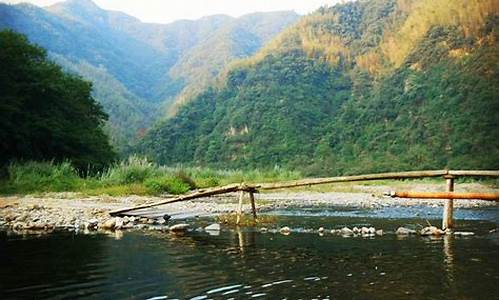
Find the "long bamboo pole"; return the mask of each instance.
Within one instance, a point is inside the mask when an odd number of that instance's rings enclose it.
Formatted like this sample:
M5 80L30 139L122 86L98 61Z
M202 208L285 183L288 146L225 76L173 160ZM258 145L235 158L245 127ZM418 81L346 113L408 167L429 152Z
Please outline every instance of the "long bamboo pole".
M399 179L406 179L428 177L439 177L448 175L459 176L475 176L498 177L500 172L496 171L465 170L454 171L443 170L429 170L425 171L394 172L350 176L344 176L325 178L318 178L306 179L274 183L269 183L255 184L254 187L260 189L266 190L288 188L312 185L324 184L340 182L365 181L370 180Z
M115 215L122 214L129 211L152 207L182 201L194 199L196 198L207 197L215 195L233 192L237 191L241 189L241 184L234 184L230 185L203 190L199 190L189 194L183 195L157 202L153 203L124 208L111 211L108 213L112 216Z
M406 192L390 192L390 197L403 198L431 199L444 199L467 200L472 200L476 199L478 200L499 201L499 193L470 193L448 192L416 192L408 191Z

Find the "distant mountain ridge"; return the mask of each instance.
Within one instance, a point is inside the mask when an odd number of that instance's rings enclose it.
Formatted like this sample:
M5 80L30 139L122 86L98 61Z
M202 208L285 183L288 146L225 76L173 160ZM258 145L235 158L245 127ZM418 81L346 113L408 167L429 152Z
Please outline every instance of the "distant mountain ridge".
M144 23L136 18L120 12L103 10L90 0L69 0L43 8L28 4L9 5L0 3L0 28L8 28L27 35L30 40L47 49L50 56L66 68L79 74L94 83L94 95L110 116L108 129L114 145L126 152L130 145L158 118L166 114L166 110L184 94L194 95L232 60L246 57L256 52L271 38L298 19L298 15L293 12L259 13L236 18L222 15L209 16L194 21L182 20L167 24ZM249 24L248 19L254 24L251 28L241 24Z
M254 55L232 65L218 80L180 109L174 117L159 124L146 135L141 150L161 164L187 164L227 168L272 168L277 166L300 170L309 175L328 175L443 168L463 168L498 169L498 0L367 0L350 2L320 9L287 28Z

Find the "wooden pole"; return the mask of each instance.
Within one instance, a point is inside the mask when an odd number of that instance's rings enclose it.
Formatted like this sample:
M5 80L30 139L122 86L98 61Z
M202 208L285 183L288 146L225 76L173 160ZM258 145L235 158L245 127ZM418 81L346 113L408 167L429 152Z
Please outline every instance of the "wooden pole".
M236 225L240 225L239 224L241 220L242 212L243 201L244 195L244 191L242 190L240 190L239 199L238 208L237 210Z
M241 185L237 184L229 185L202 190L198 190L193 192L189 194L181 195L174 198L164 200L153 203L124 208L111 211L108 213L112 216L135 210L157 206L182 201L205 197L238 191L241 190Z
M443 199L466 200L472 200L476 199L479 200L494 201L498 202L499 197L499 193L468 193L446 192L418 192L409 191L405 192L392 192L385 194L392 197L403 198L429 199Z
M257 219L256 207L255 202L254 194L253 192L249 192L249 194L252 210L253 218L255 222Z
M446 199L445 202L443 211L442 228L443 230L450 229L453 227L453 199ZM453 192L454 190L454 178L455 177L447 175L449 176L445 176L446 182L446 188L447 192Z

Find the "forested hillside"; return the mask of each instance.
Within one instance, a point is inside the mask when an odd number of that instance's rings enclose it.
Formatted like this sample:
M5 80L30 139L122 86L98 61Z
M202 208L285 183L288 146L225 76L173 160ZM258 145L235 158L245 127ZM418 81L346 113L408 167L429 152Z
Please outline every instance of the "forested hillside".
M186 94L194 95L233 59L246 57L256 52L270 39L299 17L293 12L282 12L254 14L237 18L221 15L205 17L195 21L178 21L168 24L158 24L144 23L135 18L119 12L103 10L89 0L69 0L43 8L27 4L11 5L0 3L0 29L7 28L27 35L29 40L47 49L49 56L68 70L81 75L94 83L94 96L110 117L106 127L114 145L122 152L126 151L156 119L166 116L173 103L183 101Z
M212 85L180 109L176 116L157 125L143 140L142 151L161 163L170 164L179 163L219 167L254 168L270 168L280 166L301 170L307 174L327 175L397 170L445 168L467 168L498 169L498 0L418 0L369 0L351 2L321 9L303 18L268 44L254 56L235 64Z

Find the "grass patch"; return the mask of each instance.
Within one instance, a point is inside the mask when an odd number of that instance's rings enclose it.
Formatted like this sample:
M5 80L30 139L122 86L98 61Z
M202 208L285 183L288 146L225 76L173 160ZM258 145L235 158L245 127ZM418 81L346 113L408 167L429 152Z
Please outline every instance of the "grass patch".
M276 224L278 220L277 216L267 215L258 215L257 219L254 221L252 214L245 214L241 216L241 217L239 226L246 227L261 226L263 225ZM217 221L220 223L231 226L236 226L236 217L237 219L236 213L231 213L227 214L222 214L217 217Z

